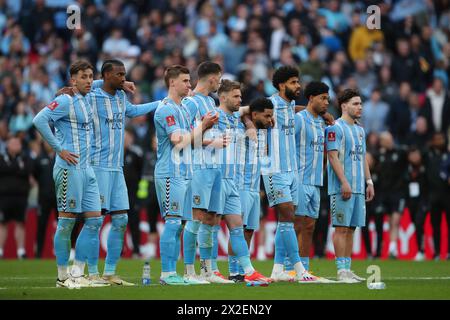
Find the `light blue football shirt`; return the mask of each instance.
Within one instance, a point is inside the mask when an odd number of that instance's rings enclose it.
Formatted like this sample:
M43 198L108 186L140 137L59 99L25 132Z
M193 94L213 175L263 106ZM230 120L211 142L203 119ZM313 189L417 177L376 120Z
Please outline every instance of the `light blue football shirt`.
M268 137L269 157L271 162L269 170L273 173L281 173L297 171L295 132L295 101L288 102L279 96L279 94L274 94L269 98L272 102L274 106L274 112L275 124L273 128L268 129Z
M261 164L259 159L261 155L260 151L262 146L258 134L258 142L254 141L248 137L245 137L245 162L244 166L243 177L244 181L241 189L245 190L254 191L260 191Z
M171 134L178 131L183 134L191 132L192 128L189 112L183 104L177 105L174 101L167 97L161 101L155 113L154 120L158 145L157 146L157 160L155 168L155 178L165 178L169 177L191 179L193 171L192 156L192 149L190 143L180 150L175 149L170 139Z
M92 107L93 115L93 132L91 154L91 164L92 166L115 171L121 170L124 162L124 138L126 117L130 118L139 116L154 111L157 107L160 101L137 105L131 104L128 100L126 94L123 90L117 90L114 96L97 87L90 92L87 97Z
M231 113L227 113L218 107L219 116L218 127L223 136L225 134L230 136L231 139L229 145L225 148L216 149L216 153L220 154L221 160L221 164L222 178L227 179L235 179L238 171L238 163L239 161L238 148L241 138L239 132L242 124L240 118L239 112Z
M321 116L315 118L309 111L305 109L295 115L296 145L297 165L299 177L299 182L305 185L322 186L323 184L323 174L324 146L325 122Z
M326 128L326 147L327 151L336 150L338 151L339 160L343 168L345 176L352 190L353 194L365 194L365 180L364 169L366 149L365 136L364 128L356 124L350 125L341 118L335 121L335 125ZM337 176L328 162L328 195L337 194L341 192L341 185Z
M195 93L194 96L184 98L182 101L183 105L188 109L193 126L196 127L200 124L204 116L211 111L214 113L218 111L214 100L211 96L206 96L200 93ZM194 170L201 169L206 169L219 168L221 159L219 154L214 148L206 146L202 146L202 141L199 141L194 144L193 156L194 166ZM210 139L219 136L218 127L216 123L213 127L205 131L203 135L203 139Z
M92 111L89 103L85 96L77 94L73 97L66 95L59 95L55 100L45 107L37 114L33 120L34 124L43 137L57 153L63 150L71 151L79 156L77 165L70 165L57 154L55 164L63 168L85 168L89 166L90 160L90 152L92 125ZM55 133L54 135L49 126L50 121L54 123Z

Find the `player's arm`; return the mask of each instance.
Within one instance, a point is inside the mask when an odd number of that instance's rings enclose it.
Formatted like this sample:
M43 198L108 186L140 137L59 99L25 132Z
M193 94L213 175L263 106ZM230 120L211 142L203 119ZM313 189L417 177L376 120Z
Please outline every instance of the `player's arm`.
M248 106L241 106L238 111L240 113L241 117L245 115L249 115L250 113L250 107Z
M344 170L339 159L339 152L338 154L340 139L341 141L341 133L335 125L326 129L326 144L328 160L332 168L340 182L341 186L341 194L343 199L346 200L350 199L352 192L350 185L347 180L345 176Z
M256 141L257 141L257 129L252 120L251 119L250 115L246 113L242 114L241 112L241 120L243 123L246 129L246 134L251 140Z
M195 142L200 140L198 139L203 139L203 136L206 130L210 129L215 123L217 123L219 116L218 112L215 112L209 111L203 118L201 122L199 122L197 126L193 128L193 129L190 134L191 135L191 139L190 141L192 145L195 145ZM214 139L208 142L208 139L207 142L209 144L216 142L220 145L220 144L224 144L226 140L225 138L220 137L218 140ZM205 145L205 142L201 142Z
M371 176L370 169L368 164L367 157L365 157L364 164L364 174L366 181L367 186L366 191L366 200L367 202L372 201L375 195L374 186Z
M69 164L77 165L78 159L77 161L78 155L67 150L63 149L60 143L53 133L48 122L52 121L56 121L64 116L68 113L68 99L63 97L59 97L47 106L42 109L33 119L33 123L36 128L40 133L45 141L52 147L59 156Z
M215 137L210 134L206 131L211 127L207 128L203 128L201 137L198 136L198 132L194 133L192 145L197 146L201 145L204 146L209 146L213 148L222 148L228 145L229 140L226 136ZM198 113L198 108L195 102L191 99L185 97L182 102L187 109L189 113L192 120L191 124L194 129L199 126L200 123L195 120ZM218 121L218 112L210 112L216 114L217 114L217 118L214 123ZM206 118L203 116L202 121Z
M342 197L345 201L351 198L352 191L350 186L345 176L343 168L338 158L338 151L336 150L330 150L332 151L328 151L327 156L328 154L328 160L332 168L339 180L341 184L341 191Z
M126 98L126 106L125 115L130 118L136 117L155 111L161 101L160 100L153 102L142 104L137 104L139 105L131 104Z

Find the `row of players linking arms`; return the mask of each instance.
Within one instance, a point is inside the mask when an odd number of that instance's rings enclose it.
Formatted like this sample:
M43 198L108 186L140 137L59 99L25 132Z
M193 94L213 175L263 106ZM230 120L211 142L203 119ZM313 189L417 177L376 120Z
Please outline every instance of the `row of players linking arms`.
M338 96L342 117L336 120L326 112L329 101L328 86L321 82L311 82L304 89L304 96L309 100L306 107L296 106L295 101L301 94L300 74L296 67L282 66L275 71L272 81L278 92L269 98L256 98L249 106L241 107L241 86L239 82L221 79L222 71L218 64L206 60L197 67L198 83L191 91L190 72L185 66L176 65L166 68L164 80L169 94L164 100L134 106L127 100L127 93L134 93L134 84L125 80L126 71L123 63L116 59L104 61L101 70L102 80L93 80L94 68L88 61L78 60L70 66L71 87L65 87L58 92L56 99L38 113L32 121L42 136L57 153L53 174L56 189L59 217L54 243L58 274L56 286L69 288L94 287L116 285L129 286L136 285L121 278L116 272L123 245L128 218L129 203L123 171L125 118L143 115L154 111L154 122L158 144L154 178L160 210L165 224L160 240L161 269L160 284L165 285L200 285L243 282L262 285L283 281L302 283L355 283L365 280L351 271L351 256L354 229L365 225L365 202L374 199L374 189L365 155L365 131L356 123L363 111L359 92L348 88ZM328 191L335 234L334 243L336 258L337 280L326 279L309 273L309 257L315 223L318 217L324 166L328 169ZM254 270L248 248L254 232L259 228L260 202L259 185L262 176L270 207L274 207L278 216L275 244L274 266L270 278ZM222 218L229 229L229 277L223 276L217 268L217 232ZM99 249L99 232L105 214L110 214L112 226L108 236L104 270L101 276L98 269ZM77 214L83 214L86 222L76 241L74 262L69 268L70 236ZM184 276L177 275L176 268L183 237ZM200 275L193 268L198 247L200 255ZM217 93L219 104L211 97L212 93Z

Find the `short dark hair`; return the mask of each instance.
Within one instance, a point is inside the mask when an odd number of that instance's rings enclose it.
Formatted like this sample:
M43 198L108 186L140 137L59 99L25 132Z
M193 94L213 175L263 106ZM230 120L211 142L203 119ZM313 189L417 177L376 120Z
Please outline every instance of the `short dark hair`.
M296 67L290 66L282 66L275 71L273 75L272 82L274 87L278 90L280 90L279 88L279 84L288 81L290 78L295 77L299 77L299 71Z
M315 81L311 81L313 82L308 83L304 91L304 95L306 99L308 99L312 96L317 96L321 94L328 93L329 89L328 85L323 82Z
M198 78L201 79L209 75L213 74L217 74L223 71L219 64L213 62L207 61L205 61L200 64L197 69Z
M181 74L190 74L189 70L187 67L179 65L172 65L165 70L164 76L164 80L167 87L169 87L170 81L172 79L179 78L177 77Z
M70 72L70 76L72 76L76 74L80 71L85 71L83 70L91 69L94 73L94 68L92 64L89 62L85 60L77 60L71 64L69 72Z
M255 99L249 105L250 112L264 112L266 108L267 109L272 109L274 108L273 104L271 100L264 97L260 97Z
M219 96L223 93L231 92L233 90L237 89L242 90L241 87L241 83L239 82L226 79L225 79L221 81L221 82L217 92Z
M109 60L105 60L101 68L101 74L103 78L105 74L105 73L111 71L113 68L113 66L124 66L123 62L119 60L115 59L107 59Z
M340 108L342 104L347 102L354 97L360 97L360 94L358 90L354 89L344 89L338 96L338 104Z

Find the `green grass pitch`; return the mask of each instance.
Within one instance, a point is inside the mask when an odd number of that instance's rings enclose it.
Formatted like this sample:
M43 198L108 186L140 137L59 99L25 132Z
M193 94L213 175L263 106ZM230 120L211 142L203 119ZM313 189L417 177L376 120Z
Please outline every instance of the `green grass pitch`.
M63 288L55 288L56 272L56 265L54 260L0 260L0 300L45 299L110 299L187 300L208 300L212 299L229 300L264 300L347 299L450 299L450 261L430 261L422 262L379 260L367 261L352 261L352 268L358 275L366 277L371 276L365 272L368 266L373 265L379 266L381 271L381 281L385 282L386 290L369 290L365 282L358 284L318 284L274 283L267 287L246 287L245 284L182 286L161 286L158 282L160 271L160 260L151 260L152 274L152 285L143 287L140 283L143 261L124 259L119 262L118 273L126 280L135 282L139 286L131 287L84 288L78 290L70 290ZM311 268L317 274L332 279L336 278L335 264L333 260L321 260L311 259ZM273 261L256 261L254 265L262 273L269 276ZM219 260L219 267L225 275L227 268L227 263ZM178 262L178 272L182 272L182 263ZM103 269L103 261L101 261L99 270Z

